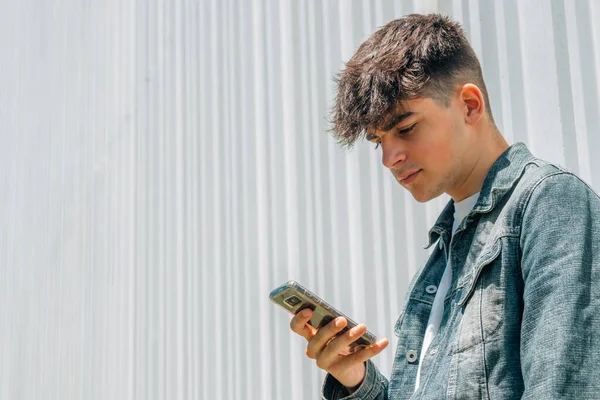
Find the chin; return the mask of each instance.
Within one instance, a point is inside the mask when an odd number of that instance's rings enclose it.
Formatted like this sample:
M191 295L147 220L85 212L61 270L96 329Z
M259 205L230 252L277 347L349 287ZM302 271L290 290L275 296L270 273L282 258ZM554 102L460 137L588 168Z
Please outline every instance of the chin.
M434 199L440 196L443 193L432 192L414 191L410 190L411 194L416 201L420 203L424 203Z
M425 203L433 199L434 198L422 196L415 196L413 193L413 197L417 202L421 203Z

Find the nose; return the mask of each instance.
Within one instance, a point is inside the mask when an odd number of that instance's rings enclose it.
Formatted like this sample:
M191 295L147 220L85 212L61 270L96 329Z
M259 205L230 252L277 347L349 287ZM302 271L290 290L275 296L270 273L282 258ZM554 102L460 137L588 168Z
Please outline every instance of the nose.
M391 169L395 166L397 167L399 163L403 163L407 157L405 149L401 146L395 141L387 141L383 140L381 145L382 149L382 162L384 166Z

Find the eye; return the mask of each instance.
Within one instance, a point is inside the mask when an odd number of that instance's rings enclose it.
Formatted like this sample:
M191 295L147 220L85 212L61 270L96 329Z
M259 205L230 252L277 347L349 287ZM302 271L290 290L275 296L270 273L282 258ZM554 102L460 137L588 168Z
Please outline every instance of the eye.
M397 134L400 135L404 135L408 133L414 129L416 127L417 123L414 123L408 127L397 131Z

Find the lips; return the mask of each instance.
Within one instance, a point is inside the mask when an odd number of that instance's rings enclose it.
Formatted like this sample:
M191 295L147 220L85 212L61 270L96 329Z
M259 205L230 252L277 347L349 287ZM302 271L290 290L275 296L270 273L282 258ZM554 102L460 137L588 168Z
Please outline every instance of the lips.
M414 170L408 171L402 174L397 176L397 180L403 185L407 185L413 182L421 171L420 169L418 170Z

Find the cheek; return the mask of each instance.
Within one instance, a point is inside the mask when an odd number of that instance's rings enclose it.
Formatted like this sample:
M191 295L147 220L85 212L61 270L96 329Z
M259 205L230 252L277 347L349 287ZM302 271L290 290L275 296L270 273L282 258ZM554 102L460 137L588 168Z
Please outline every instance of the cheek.
M457 152L456 147L457 138L456 123L448 113L439 113L422 122L417 140L413 144L412 153L415 164L420 164L421 167L430 171L437 175L442 174L446 175L451 168Z
M460 155L458 140L458 133L456 130L452 119L448 118L435 125L435 130L436 132L435 139L431 145L432 151L436 156L433 160L438 167L446 169L450 169L455 161Z
M442 173L450 168L453 161L455 159L454 154L454 150L451 143L443 140L438 140L430 143L424 151L426 152L428 161L428 168L438 173Z

